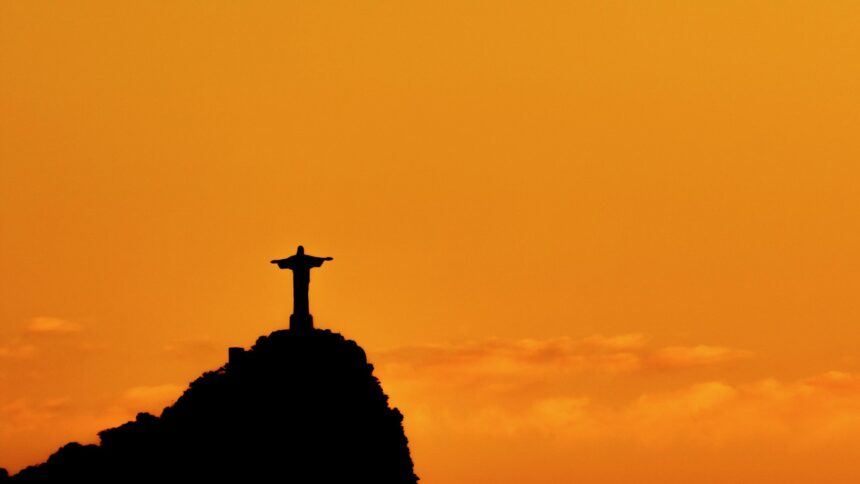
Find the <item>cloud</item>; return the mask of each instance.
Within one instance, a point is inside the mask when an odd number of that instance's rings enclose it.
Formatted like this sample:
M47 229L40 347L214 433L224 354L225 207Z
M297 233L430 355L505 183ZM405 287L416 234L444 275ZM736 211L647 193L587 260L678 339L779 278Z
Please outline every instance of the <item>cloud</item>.
M831 371L806 379L803 383L813 388L822 389L838 393L852 394L856 392L860 392L860 376L841 371Z
M30 320L26 327L27 332L31 334L68 334L81 332L83 328L80 324L62 319L50 317L37 317Z
M607 337L602 335L593 335L582 339L581 343L587 346L592 346L596 348L611 350L634 350L639 349L645 346L648 340L645 336L639 333L631 333Z
M138 386L127 389L123 394L123 400L133 411L149 411L162 408L168 405L177 399L183 391L184 387L173 384L163 384L152 386Z
M635 352L615 350L619 345L605 345L593 339L586 341L563 337L543 340L502 340L496 339L452 345L421 345L391 349L372 356L386 382L394 378L404 382L412 378L435 380L442 386L469 389L474 393L488 392L495 393L514 392L584 373L619 374L638 371L642 366L642 357Z
M493 378L527 376L541 378L550 372L556 375L593 372L619 374L658 370L668 370L715 365L750 357L751 352L719 346L700 345L651 348L647 346L648 339L638 332L613 336L594 335L580 339L565 337L537 340L532 339L514 340L491 339L482 341L447 345L420 345L398 348L380 352L377 359L384 371L404 374L427 372L458 379L473 377Z
M695 346L677 346L661 348L655 351L648 360L649 365L656 368L665 369L685 368L712 365L736 360L751 357L751 352L719 346L699 345Z
M797 451L819 446L824 447L860 440L860 393L860 376L840 371L832 371L799 380L784 381L774 378L767 378L749 383L733 384L716 381L697 384L676 391L645 395L631 402L619 418L627 422L637 438L644 442L665 445L675 442L709 445L730 445L740 443L766 443L788 447Z
M106 408L87 407L65 396L59 396L43 399L29 399L21 398L4 401L0 400L0 454L3 460L0 465L14 472L30 464L43 461L59 447L70 441L92 443L97 441L96 432L101 429L113 427L133 417L133 413L117 407Z
M34 345L20 342L14 342L0 347L0 359L26 359L31 358L36 355L37 349Z
M536 340L493 340L450 345L414 346L370 355L393 402L405 411L407 429L418 437L456 435L465 438L535 438L542 442L566 442L572 445L620 445L655 450L673 446L719 447L777 445L790 452L860 441L860 374L835 370L789 381L771 377L743 382L730 382L733 371L722 378L705 369L750 358L751 352L716 345L650 346L645 337L624 335Z
M66 335L78 333L84 329L77 323L61 319L49 317L35 317L28 322L20 333L7 342L0 342L0 359L15 359L19 360L30 359L40 353L39 349L46 345L51 345L49 339L41 338L41 336L52 335ZM85 342L77 341L77 347L84 351L89 345Z
M659 450L674 447L727 448L732 446L777 447L796 452L815 448L824 449L840 445L854 445L860 438L860 387L831 386L835 371L805 379L786 381L770 378L743 384L732 384L719 380L699 382L668 391L643 393L619 404L612 404L593 397L585 391L575 395L565 391L555 395L534 396L523 401L513 398L492 398L472 407L460 407L461 400L437 385L403 400L395 394L391 397L405 410L407 428L416 439L428 435L467 435L480 439L537 437L539 441L568 445L620 445ZM860 376L852 374L848 378L858 382Z
M223 349L220 345L216 345L212 340L207 337L199 337L171 342L162 347L162 351L165 355L181 359L200 360L207 359L220 354L225 357L227 353L222 353Z

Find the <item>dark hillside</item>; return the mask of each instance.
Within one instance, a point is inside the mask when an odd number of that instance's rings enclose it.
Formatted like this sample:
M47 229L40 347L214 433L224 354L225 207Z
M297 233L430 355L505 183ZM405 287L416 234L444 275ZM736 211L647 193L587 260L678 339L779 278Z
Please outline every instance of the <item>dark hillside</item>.
M134 421L99 433L100 445L67 444L42 464L24 470L7 480L12 483L77 482L83 483L152 482L217 482L226 478L242 482L327 483L341 482L372 483L416 483L400 411L391 407L362 350L356 343L328 330L284 331L260 338L250 351L232 350L229 364L199 377L172 406L165 408L160 417L140 413Z

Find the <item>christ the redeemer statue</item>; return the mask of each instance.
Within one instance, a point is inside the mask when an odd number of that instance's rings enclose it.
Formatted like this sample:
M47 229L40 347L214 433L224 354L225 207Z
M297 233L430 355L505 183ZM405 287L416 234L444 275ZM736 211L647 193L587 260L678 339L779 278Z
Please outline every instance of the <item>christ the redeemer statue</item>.
M277 264L279 268L292 270L293 276L294 309L290 319L290 329L298 331L313 329L313 319L309 311L309 297L310 269L319 267L326 261L334 260L331 256L323 258L305 255L303 246L299 246L296 254L284 259L274 260L270 263Z

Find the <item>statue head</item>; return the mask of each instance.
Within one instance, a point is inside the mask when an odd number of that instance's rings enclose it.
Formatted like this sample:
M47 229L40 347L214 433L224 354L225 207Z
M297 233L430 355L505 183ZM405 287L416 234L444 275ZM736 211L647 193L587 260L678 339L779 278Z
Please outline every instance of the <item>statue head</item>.
M304 250L303 246L299 245L297 251L297 255L304 255Z

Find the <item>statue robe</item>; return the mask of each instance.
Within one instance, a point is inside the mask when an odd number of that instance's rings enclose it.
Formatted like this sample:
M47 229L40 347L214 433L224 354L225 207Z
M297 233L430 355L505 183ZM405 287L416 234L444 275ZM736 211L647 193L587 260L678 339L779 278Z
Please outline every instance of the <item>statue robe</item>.
M293 271L294 307L293 314L299 316L309 316L309 297L310 269L320 267L326 260L326 258L317 257L301 254L297 254L288 258L274 261L280 269L289 269Z

